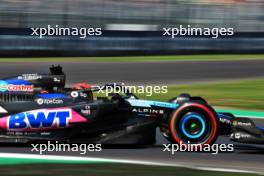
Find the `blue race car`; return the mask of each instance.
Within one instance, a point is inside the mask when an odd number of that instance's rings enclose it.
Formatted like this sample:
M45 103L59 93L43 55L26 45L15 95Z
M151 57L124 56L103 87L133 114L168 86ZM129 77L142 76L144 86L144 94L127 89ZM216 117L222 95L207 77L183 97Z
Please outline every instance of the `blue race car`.
M193 97L187 94L182 94L166 102L145 100L139 99L133 93L126 91L122 94L113 93L108 97L100 97L94 98L94 92L100 91L87 84L78 84L72 87L65 87L65 75L60 67L51 67L49 74L30 73L14 76L0 81L0 142L9 142L22 143L44 141L78 142L108 144L151 144L155 143L156 135L156 128L160 128L162 135L172 143L205 144L213 144L219 135L229 135L238 136L238 131L243 137L244 133L252 136L250 142L258 142L259 138L263 140L263 130L259 129L250 119L235 118L231 113L225 112L216 112L202 97ZM104 87L114 86L110 84Z

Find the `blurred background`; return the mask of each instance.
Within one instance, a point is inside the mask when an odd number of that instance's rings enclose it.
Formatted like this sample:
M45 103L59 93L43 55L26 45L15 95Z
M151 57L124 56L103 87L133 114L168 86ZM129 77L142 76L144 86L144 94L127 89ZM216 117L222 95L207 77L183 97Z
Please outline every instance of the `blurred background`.
M143 55L183 54L202 53L263 53L264 45L264 0L77 0L73 1L69 0L0 0L0 56L74 56ZM193 27L219 27L234 28L236 34L231 37L221 37L217 39L213 39L209 37L194 37L188 36L172 39L163 37L162 28L170 26L178 27L180 25L190 25ZM47 25L66 27L99 27L103 29L103 36L97 37L88 37L84 40L77 37L47 37L40 39L35 36L30 36L31 32L30 27L47 27Z

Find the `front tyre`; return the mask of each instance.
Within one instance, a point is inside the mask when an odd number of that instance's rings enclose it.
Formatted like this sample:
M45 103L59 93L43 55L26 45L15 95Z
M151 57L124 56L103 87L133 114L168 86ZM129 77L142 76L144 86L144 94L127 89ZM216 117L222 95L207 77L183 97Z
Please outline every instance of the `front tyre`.
M168 130L171 142L181 144L179 143L186 144L212 144L216 141L217 137L218 127L218 121L217 116L214 110L208 105L201 102L189 102L184 104L175 111L173 112L171 116L168 120Z

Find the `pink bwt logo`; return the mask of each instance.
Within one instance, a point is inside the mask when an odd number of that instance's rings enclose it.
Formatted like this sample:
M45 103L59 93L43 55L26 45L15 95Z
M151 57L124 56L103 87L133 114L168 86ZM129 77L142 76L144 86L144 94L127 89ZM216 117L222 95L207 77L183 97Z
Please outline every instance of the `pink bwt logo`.
M6 117L1 118L0 121L0 127L9 131L38 131L54 129L58 129L70 127L72 123L83 123L90 122L86 118L82 116L73 110L69 108L62 108L58 109L42 109L25 112L23 112Z

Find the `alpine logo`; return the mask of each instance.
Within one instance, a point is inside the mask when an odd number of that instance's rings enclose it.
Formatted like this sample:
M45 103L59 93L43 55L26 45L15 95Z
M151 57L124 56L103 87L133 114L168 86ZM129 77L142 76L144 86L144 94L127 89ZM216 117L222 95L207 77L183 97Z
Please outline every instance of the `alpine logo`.
M134 108L133 107L132 112L137 113L145 113L150 114L163 115L164 114L164 110L160 109L156 109L146 108L137 107L139 108Z
M22 130L29 129L27 130L40 129L61 128L65 128L69 126L69 121L72 117L72 114L71 109L60 109L58 110L38 110L27 112L25 112L9 116L8 119L8 129L13 130Z

